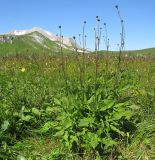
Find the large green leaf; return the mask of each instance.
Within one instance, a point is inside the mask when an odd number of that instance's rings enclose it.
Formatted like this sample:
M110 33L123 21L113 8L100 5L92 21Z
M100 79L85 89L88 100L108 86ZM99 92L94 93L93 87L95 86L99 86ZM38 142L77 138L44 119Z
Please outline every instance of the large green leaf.
M111 139L110 137L107 137L102 139L102 143L105 144L105 149L109 149L107 148L117 145L117 142L116 141Z
M22 116L21 120L29 122L33 117L29 115L25 115L27 116Z
M54 123L54 122L49 121L45 123L40 130L41 133L45 133L49 131L49 130L55 126Z
M114 107L114 108L118 108L126 106L128 104L125 102L123 103L117 103Z
M100 141L100 139L97 134L91 134L91 138L90 136L91 140L90 138L90 143L93 149L95 149L99 143Z
M115 101L111 100L104 100L105 105L100 108L100 111L104 111L113 107L115 103Z
M86 142L87 144L85 145L94 149L96 148L100 141L100 139L97 134L89 132L85 135Z
M110 128L114 131L123 136L126 134L122 131L121 131L114 126L112 125L110 125Z
M134 110L137 110L141 108L137 105L134 104L129 106L128 107Z
M64 130L59 130L61 131L56 132L55 136L60 137L64 135Z
M90 123L91 125L94 121L94 118L88 117L90 118L86 118L80 119L78 126L81 127L88 127Z
M76 136L72 136L71 134L70 138L70 142L73 143L74 142L78 143L78 137Z
M54 98L54 103L59 106L61 106L61 101L56 98Z
M116 112L115 110L115 112L110 119L110 121L117 120L119 120L124 117L126 119L130 119L132 115L132 113L133 112L129 111L122 110L122 112Z
M32 113L35 115L40 116L41 113L40 113L39 109L35 108L32 108Z
M87 104L90 104L94 102L95 96L93 96L95 95L91 96L89 100L87 100Z
M8 129L9 125L9 121L7 120L5 120L1 126L1 128L4 132L5 131Z

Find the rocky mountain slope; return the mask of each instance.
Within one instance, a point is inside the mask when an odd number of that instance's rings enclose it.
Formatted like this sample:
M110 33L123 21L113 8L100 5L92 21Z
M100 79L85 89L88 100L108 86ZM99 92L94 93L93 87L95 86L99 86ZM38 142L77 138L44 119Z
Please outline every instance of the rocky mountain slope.
M52 33L42 29L43 28L39 28L35 27L35 28L28 30L17 30L1 35L0 36L0 54L9 54L13 53L37 52L46 52L55 53L59 52L60 48L59 46L60 42L60 37ZM75 44L73 39L68 37L63 37L63 45L64 51L72 51L74 48ZM79 49L80 52L81 48L81 47L77 45Z

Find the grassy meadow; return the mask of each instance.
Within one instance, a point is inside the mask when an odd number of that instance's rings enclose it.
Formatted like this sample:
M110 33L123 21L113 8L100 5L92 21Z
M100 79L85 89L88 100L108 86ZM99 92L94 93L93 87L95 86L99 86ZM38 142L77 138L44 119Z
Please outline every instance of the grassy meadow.
M34 54L29 55L27 54L15 54L7 56L3 55L0 56L0 159L5 160L64 160L98 160L102 159L109 160L151 160L155 159L155 118L155 58L150 56L141 57L135 56L130 57L127 55L122 57L122 61L118 65L118 55L110 56L106 56L103 54L99 54L97 59L95 54L88 53L84 55L78 54L60 55Z

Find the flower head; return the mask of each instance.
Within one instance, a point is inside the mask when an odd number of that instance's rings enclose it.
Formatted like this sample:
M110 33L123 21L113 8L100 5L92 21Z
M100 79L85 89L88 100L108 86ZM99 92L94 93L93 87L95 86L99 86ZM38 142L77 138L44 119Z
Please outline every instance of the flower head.
M25 72L26 70L27 69L23 68L22 67L21 72Z
M96 19L100 18L98 17L100 16L96 16Z
M118 9L118 5L115 5L115 8Z

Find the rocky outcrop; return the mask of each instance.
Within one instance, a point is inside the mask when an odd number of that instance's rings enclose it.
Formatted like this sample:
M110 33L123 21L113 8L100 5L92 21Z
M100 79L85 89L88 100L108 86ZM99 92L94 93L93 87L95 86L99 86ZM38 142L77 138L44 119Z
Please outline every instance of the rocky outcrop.
M11 43L12 44L14 37L14 36L7 35L9 36L5 35L1 35L3 36L0 36L0 42L7 43Z

